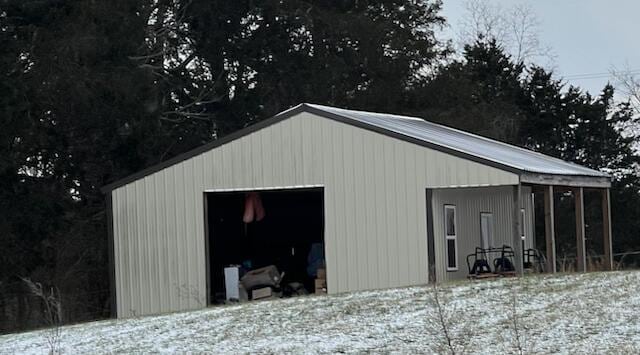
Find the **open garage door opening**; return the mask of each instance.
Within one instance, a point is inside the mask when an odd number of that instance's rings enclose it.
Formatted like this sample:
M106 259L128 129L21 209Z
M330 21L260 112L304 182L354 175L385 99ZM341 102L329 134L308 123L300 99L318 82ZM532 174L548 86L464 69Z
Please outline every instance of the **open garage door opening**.
M324 188L296 188L271 190L206 192L208 243L208 279L209 305L232 300L247 300L326 292L326 278L324 246Z

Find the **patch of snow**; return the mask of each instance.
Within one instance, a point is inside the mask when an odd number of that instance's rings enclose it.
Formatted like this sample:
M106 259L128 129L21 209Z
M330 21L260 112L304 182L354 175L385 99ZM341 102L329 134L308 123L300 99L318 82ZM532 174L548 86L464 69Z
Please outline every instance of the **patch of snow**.
M369 352L422 353L447 352L433 297L434 287L428 286L350 293L332 296L314 296L214 307L199 311L117 320L109 320L62 327L60 342L62 353L123 353L142 352L165 353L188 352L237 353L356 353ZM640 271L562 275L540 275L490 281L460 282L440 285L437 290L454 346L460 352L476 353L517 352L513 320L518 320L521 348L527 353L640 353ZM43 354L48 352L45 330L0 336L0 353Z

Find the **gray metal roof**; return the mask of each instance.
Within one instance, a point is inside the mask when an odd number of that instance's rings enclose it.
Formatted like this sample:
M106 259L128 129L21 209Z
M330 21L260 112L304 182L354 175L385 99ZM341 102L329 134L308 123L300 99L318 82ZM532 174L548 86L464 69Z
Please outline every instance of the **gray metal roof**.
M426 121L420 118L405 116L350 110L313 104L305 104L313 109L335 115L367 125L442 147L487 161L506 166L524 172L540 174L597 177L609 177L606 173L568 162L539 153L494 140L452 128Z

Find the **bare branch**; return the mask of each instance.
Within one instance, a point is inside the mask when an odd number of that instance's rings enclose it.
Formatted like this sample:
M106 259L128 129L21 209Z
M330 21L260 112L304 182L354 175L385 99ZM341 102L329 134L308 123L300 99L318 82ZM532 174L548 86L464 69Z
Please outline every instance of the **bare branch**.
M44 319L49 328L44 332L49 348L49 354L56 354L61 352L60 346L62 317L62 308L58 288L51 287L48 293L41 284L42 283L35 282L27 278L21 278L27 286L32 294L42 302L45 308L43 316Z
M499 40L507 36L502 8L496 5L492 5L486 1L478 0L467 0L464 5L467 15L461 20L460 24L459 41L463 44L470 44L481 38Z
M517 309L517 294L515 282L511 287L511 302L510 306L511 310L510 318L513 334L513 345L515 349L519 355L524 355L523 344L521 338L520 327Z
M132 60L139 61L145 61L151 59L152 59L166 55L166 51L160 51L158 52L145 55L137 56L129 56L128 58Z
M427 311L427 324L434 336L440 339L436 344L436 348L435 351L439 353L449 353L453 355L459 353L458 348L462 344L458 344L458 340L453 332L452 326L453 326L452 322L454 318L451 310L448 309L444 301L441 297L441 292L437 283L433 283L431 288L430 297L432 301L433 308ZM459 352L464 353L464 348Z
M628 98L632 106L639 115L640 113L640 70L632 70L628 64L624 68L620 69L613 67L610 71L616 83L616 88Z
M467 0L465 4L466 15L460 23L459 41L461 45L471 44L478 40L494 40L503 46L507 52L511 54L516 62L528 63L537 58L544 58L551 64L555 58L552 49L540 41L541 24L532 7L528 4L521 4L505 9L497 5L492 5L488 2L480 0Z

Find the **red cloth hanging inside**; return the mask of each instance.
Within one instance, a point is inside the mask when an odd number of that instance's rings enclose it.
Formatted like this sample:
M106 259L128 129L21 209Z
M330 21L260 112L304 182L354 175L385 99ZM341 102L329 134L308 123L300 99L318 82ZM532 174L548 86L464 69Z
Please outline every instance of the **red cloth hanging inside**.
M254 198L254 208L256 217L256 221L261 221L265 216L265 210L262 203L260 195L257 193L255 193Z
M245 195L245 209L243 217L243 222L245 223L249 223L253 222L254 218L254 200L251 195L254 193L249 193Z
M250 192L245 195L245 209L243 217L243 223L250 223L254 221L260 221L264 218L266 214L260 197L258 193L254 192Z

